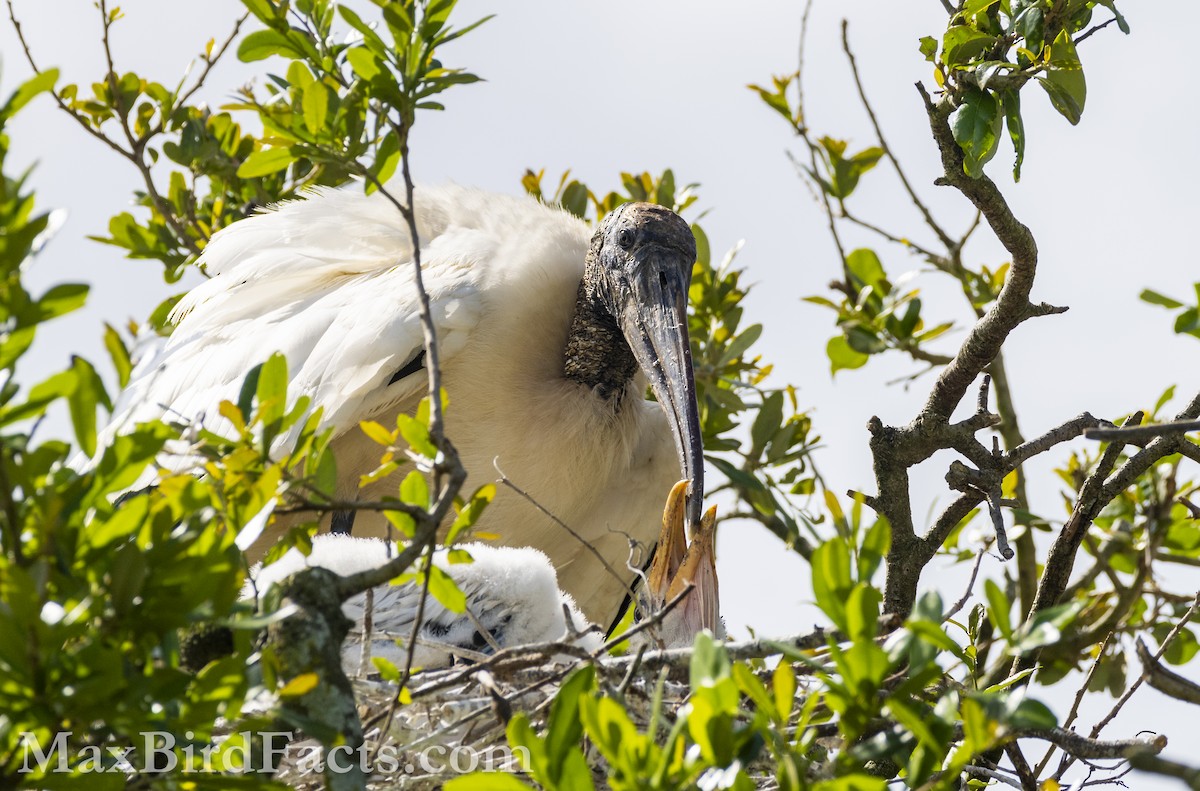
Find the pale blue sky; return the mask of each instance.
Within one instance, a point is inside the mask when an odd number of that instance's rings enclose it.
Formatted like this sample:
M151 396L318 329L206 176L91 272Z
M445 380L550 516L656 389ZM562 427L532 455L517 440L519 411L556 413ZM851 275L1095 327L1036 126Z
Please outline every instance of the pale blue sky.
M502 3L462 0L455 14L461 23L498 10L497 18L444 53L447 64L466 66L489 81L450 92L445 113L422 116L415 131L413 168L419 179L436 182L449 180L515 194L524 167L545 168L550 178L567 168L597 188L613 185L620 170L674 168L678 180L701 182L701 206L712 210L704 222L716 254L745 238L740 261L755 284L748 314L767 326L759 351L776 366L775 382L797 384L826 446L817 460L835 490L872 490L865 423L875 413L886 422L908 422L928 389L927 377L906 390L886 383L915 369L898 356L831 379L823 349L834 328L829 313L798 298L822 292L839 267L821 216L783 153L797 147L787 128L743 86L795 68L800 2L615 2ZM1192 236L1200 213L1200 161L1194 144L1200 116L1190 83L1193 32L1200 28L1200 4L1184 0L1125 5L1134 35L1125 38L1112 26L1079 47L1090 89L1082 124L1073 128L1031 87L1024 102L1029 142L1022 183L1010 184L1011 151L1004 145L990 169L1038 240L1042 260L1034 299L1072 306L1069 314L1030 322L1016 332L1005 350L1025 433L1037 433L1084 410L1109 418L1151 405L1169 384L1194 393L1200 342L1170 334L1170 315L1136 299L1144 286L1186 297L1200 272ZM175 288L161 284L156 263L124 261L116 250L89 241L138 186L135 172L42 101L11 129L15 162L41 161L34 178L41 207L69 209L69 221L29 274L34 287L83 278L95 285L89 307L43 332L24 379L60 369L73 351L100 360L99 322L139 318ZM939 167L913 82L931 77L916 42L945 24L940 2L817 1L812 14L806 86L812 127L861 147L874 144L840 52L839 19L846 16L869 94L910 177L951 228L965 227L972 214L958 195L931 185ZM756 525L729 525L719 543L723 607L733 635L744 636L747 624L768 635L804 631L822 619L808 603L808 571ZM237 1L130 0L114 35L120 65L166 82L175 79L210 37L222 38L240 10ZM85 0L13 0L42 63L61 67L67 80L89 82L103 73L95 11ZM850 206L918 239L928 236L884 167L869 176ZM1114 737L1183 721L1183 710L1148 689L1107 732ZM941 479L951 455L941 453L916 471L916 515L947 496ZM215 69L205 98L217 104L260 69L230 61ZM1045 475L1055 456L1033 463L1035 507L1054 518L1062 516L1056 482ZM967 318L953 289L928 276L918 279L927 306L942 305L945 317ZM1 26L0 43L7 89L28 73L8 24ZM1005 257L985 232L968 249L968 261L996 266ZM904 251L876 246L893 277L918 265ZM960 595L962 574L936 572L950 600ZM1177 729L1168 752L1187 759L1186 739ZM999 560L988 558L984 573L1001 574ZM962 333L944 338L943 350L952 351ZM850 247L875 242L850 233Z

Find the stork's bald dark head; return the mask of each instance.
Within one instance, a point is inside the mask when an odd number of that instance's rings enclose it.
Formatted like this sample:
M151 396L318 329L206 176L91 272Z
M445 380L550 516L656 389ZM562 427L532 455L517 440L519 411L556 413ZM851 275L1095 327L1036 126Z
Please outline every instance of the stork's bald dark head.
M671 210L649 203L627 203L610 212L601 222L591 241L580 298L599 307L600 318L610 318L632 355L632 361L642 370L671 424L683 477L693 482L687 512L689 527L699 526L703 491L703 451L687 325L688 290L696 252L695 239L688 224ZM619 348L606 354L606 360L630 360ZM568 348L567 370L572 365Z
M696 251L695 239L689 226L678 214L661 206L648 203L628 203L620 206L604 217L593 237L584 282L590 291L589 295L599 299L614 317L618 315L630 284L650 274L674 278L688 285ZM644 268L653 268L655 273L637 271Z

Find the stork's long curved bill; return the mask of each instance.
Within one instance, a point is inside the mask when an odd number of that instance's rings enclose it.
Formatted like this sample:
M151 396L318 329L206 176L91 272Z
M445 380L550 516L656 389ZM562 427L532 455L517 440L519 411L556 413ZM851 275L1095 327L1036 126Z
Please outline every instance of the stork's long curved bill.
M691 482L691 495L687 504L687 520L690 534L699 528L704 492L702 435L698 413L687 323L687 309L692 261L680 262L681 253L667 246L649 245L637 253L639 260L623 290L625 304L619 306L618 321L622 332L657 399L670 421L683 476Z

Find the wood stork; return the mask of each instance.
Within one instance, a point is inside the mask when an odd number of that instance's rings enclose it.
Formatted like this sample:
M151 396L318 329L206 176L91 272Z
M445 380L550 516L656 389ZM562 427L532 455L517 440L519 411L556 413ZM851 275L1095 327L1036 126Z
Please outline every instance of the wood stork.
M604 641L579 610L570 594L561 590L558 576L546 555L532 547L507 547L471 542L459 546L470 554L472 562L451 562L447 548L436 549L432 561L455 581L467 600L464 613L454 613L429 596L413 652L413 666L429 669L447 666L457 658L471 659L503 648L568 640L588 652L599 649ZM704 515L701 528L689 547L685 542L684 515L687 481L673 487L664 510L657 553L640 595L635 621L654 620L650 628L634 635L630 642L661 648L690 646L697 632L705 628L723 637L712 539L716 507ZM384 658L403 668L422 590L417 580L381 586L346 600L342 610L354 624L342 648L342 665L349 676L357 675L362 664L364 635L370 642L368 654ZM330 534L317 536L307 557L294 548L269 566L255 566L243 594L247 598L309 565L347 575L374 568L394 557L394 547L379 539ZM653 618L667 603L686 591L686 597L658 618ZM370 608L370 627L364 616Z
M535 201L449 186L418 188L414 201L424 278L440 343L443 382L451 401L445 425L475 486L493 476L493 462L570 530L511 492L501 490L479 525L510 546L535 546L549 556L566 588L591 620L608 624L636 576L626 569L630 538L648 546L663 493L681 476L693 482L687 509L689 527L699 526L703 488L703 460L685 312L696 243L686 222L665 208L643 203L624 204L605 217L593 235L581 220ZM395 476L358 490L359 476L377 466L381 449L357 427L369 418L390 426L398 412L411 412L427 389L409 232L400 215L386 199L354 189L320 190L234 224L215 235L198 262L211 278L188 293L173 310L174 332L162 347L139 363L107 432L168 413L221 431L218 403L235 399L247 371L277 350L288 358L290 396L307 393L335 433L339 499L375 499L396 492ZM378 514L359 512L352 528L356 536L385 536L388 523ZM278 517L249 554L258 558L290 525ZM644 399L648 382L658 403Z

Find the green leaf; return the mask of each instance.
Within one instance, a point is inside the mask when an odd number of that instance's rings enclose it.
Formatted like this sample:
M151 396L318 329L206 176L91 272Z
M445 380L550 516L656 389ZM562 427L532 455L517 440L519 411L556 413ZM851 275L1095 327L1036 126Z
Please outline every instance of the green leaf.
M42 414L47 406L54 401L69 396L76 387L77 375L75 369L67 369L44 380L31 388L25 401L15 406L0 409L0 425L5 425Z
M1073 42L1068 32L1064 30L1059 33L1051 47L1051 52L1045 77L1039 77L1038 81L1047 92L1054 108L1073 125L1078 124L1085 106L1086 96L1086 80Z
M0 346L0 369L6 369L11 366L26 353L36 336L36 325L16 328L3 334L3 342Z
M371 167L371 171L377 181L385 186L395 173L401 160L401 153L397 135L393 132L389 131L378 147ZM367 192L373 192L376 188L374 183L369 183Z
M811 563L813 592L817 604L841 630L847 631L846 612L846 601L852 587L850 551L845 540L839 536L822 543L813 553Z
M966 25L956 25L948 28L943 36L942 43L942 59L945 64L951 66L963 65L981 54L995 43L995 37L985 34L973 27Z
M1002 119L998 104L989 92L967 87L964 93L962 102L951 118L951 126L954 137L964 155L964 172L973 178L978 178L983 172L983 166L996 154Z
M781 722L787 722L794 704L797 685L794 671L789 662L785 658L780 660L772 676L772 685L774 696L775 712Z
M112 326L105 323L104 344L109 354L117 374L119 387L124 388L128 383L132 369L132 362L128 351L118 333Z
M868 584L860 582L852 588L846 602L846 632L853 642L870 641L876 636L879 614L879 607L882 601L882 595L879 590L872 587Z
M383 67L378 57L369 49L365 47L354 47L347 51L346 56L347 60L355 74L362 79L369 82L383 71ZM345 6L340 6L344 13L347 10Z
M453 579L439 567L431 564L429 570L429 593L448 610L455 613L463 613L466 608L466 598Z
M81 450L89 457L96 453L96 407L102 403L112 408L101 380L93 366L81 357L73 357L72 368L75 374L75 385L68 397L68 408L75 434Z
M706 630L696 634L690 665L690 686L693 691L712 686L721 680L730 678L731 664L728 655L723 646L719 643Z
M755 91L766 105L777 112L790 124L794 122L792 109L790 105L784 90L770 90L758 85L751 84L746 86L749 89Z
M258 404L258 415L265 425L276 423L283 417L286 405L288 378L287 362L283 355L277 353L271 355L261 367L255 388Z
M842 199L849 197L856 187L860 177L875 166L884 153L882 148L874 147L863 150L848 158L844 156L847 146L847 142L823 136L819 141L824 154L829 176L829 183L823 183L825 188L832 196Z
M178 294L169 297L162 301L151 313L147 320L150 325L157 330L162 330L167 326L171 312L175 306L182 298L185 294Z
M311 134L315 135L324 129L329 105L329 89L321 81L314 81L303 89L302 104L305 126Z
M1051 729L1057 727L1058 723L1055 715L1046 705L1036 700L1015 695L1009 698L1009 702L1020 700L1008 716L1008 722L1013 729Z
M14 115L34 98L41 93L53 90L60 73L58 68L51 68L37 74L19 86L15 92L10 96L0 113L0 117L10 117Z
M1035 53L1040 53L1044 44L1044 11L1039 5L1030 5L1019 14L1015 21L1015 31L1025 39L1025 48Z
M76 310L84 305L89 292L89 286L85 284L73 283L55 285L47 291L37 302L39 313L39 321L44 321L61 316Z
M272 25L278 18L278 14L282 10L277 10L276 6L272 5L271 0L242 0L244 6L261 21L268 25Z
M1025 134L1023 120L1020 107L1020 96L1018 92L1013 90L1006 90L999 95L1004 112L1007 129L1014 148L1015 156L1013 170L1013 182L1019 182L1025 153Z
M1119 29L1127 36L1130 32L1130 28L1126 20L1115 6L1115 0L1097 0L1097 2L1105 7L1114 15Z
M751 434L753 445L751 456L757 455L780 428L783 418L783 391L778 391L767 396L758 410L751 428Z
M239 45L237 53L240 60L244 62L251 62L264 59L274 55L297 59L303 57L302 51L282 33L272 29L253 31L243 39Z
M568 212L581 219L585 216L588 205L588 189L578 181L573 180L564 188L559 204Z
M557 782L560 778L567 755L571 750L578 750L578 745L583 733L583 727L579 717L580 699L595 687L595 668L587 665L572 672L563 683L553 701L547 724L545 747L552 781Z
M872 249L860 248L849 253L846 258L847 269L865 286L870 286L881 294L886 294L890 290L881 287L886 278L886 274L876 253Z
M1154 291L1148 289L1141 291L1140 298L1141 300L1149 303L1162 306L1171 309L1177 309L1183 307L1183 303Z
M938 47L938 42L933 36L924 36L919 39L919 50L923 57L929 62L934 63Z
M1006 640L1012 640L1012 630L1010 613L1011 603L1001 588L995 581L989 579L985 581L985 593L989 607L989 616L993 626L999 630Z
M1023 624L1013 635L1009 652L1013 656L1025 654L1060 641L1064 630L1070 625L1087 604L1083 601L1072 601L1040 611L1032 620Z
M473 493L469 502L461 509L446 536L444 543L451 546L461 534L473 527L486 508L494 498L496 493L495 484L489 483L481 487Z
M846 370L859 368L866 364L869 359L868 355L855 351L844 336L840 335L832 337L827 344L826 352L831 364L831 374L835 374L840 370Z
M722 353L717 366L725 366L741 358L761 336L763 329L762 324L752 324L736 336L729 344Z
M407 474L400 487L400 497L403 502L425 509L430 506L430 494L425 474L418 470L412 470Z
M857 574L860 581L869 582L890 550L891 538L890 524L886 518L880 516L875 523L871 526L864 537L857 559Z
M280 147L267 149L261 149L250 154L237 170L237 176L244 179L255 178L271 174L287 168L297 158L290 148Z
M386 57L389 49L377 33L366 23L347 5L343 3L338 3L338 10L342 17L364 37L364 44L374 53L381 58Z
M427 424L404 413L399 413L396 420L398 429L414 451L428 458L434 458L438 452L431 440ZM423 403L428 403L423 399Z

